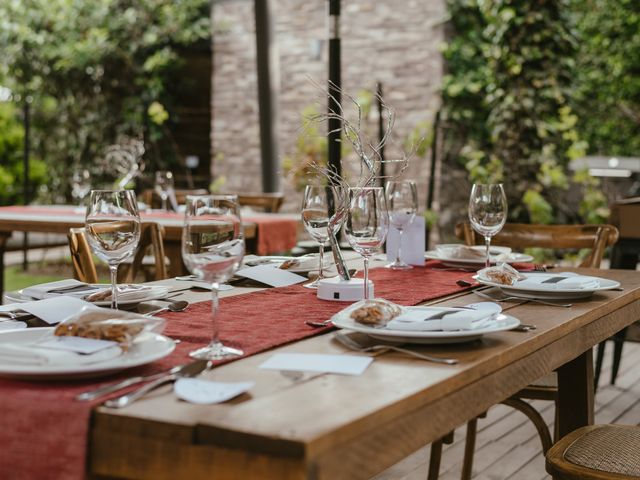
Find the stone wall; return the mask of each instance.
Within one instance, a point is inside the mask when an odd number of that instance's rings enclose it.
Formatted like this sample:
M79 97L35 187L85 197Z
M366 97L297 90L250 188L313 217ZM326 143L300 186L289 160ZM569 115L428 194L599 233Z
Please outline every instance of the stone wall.
M421 121L431 120L439 105L438 91L443 73L443 62L438 50L443 38L442 22L445 16L445 0L409 0L405 1L343 0L341 21L343 89L354 95L363 89L374 89L377 81L383 84L385 101L396 110L397 118L392 144L387 147L387 158L399 155L406 135ZM252 0L215 2L212 15L215 31L213 38L212 151L218 159L212 167L213 176L225 175L225 191L261 191L254 14ZM322 97L313 82L324 85L327 77L327 1L272 0L275 42L280 65L278 138L281 157L293 153L300 130L303 108L318 102ZM425 203L429 159L414 158L405 177L414 179L420 183L420 203ZM282 179L282 189L287 195L284 211L297 211L300 199L287 179Z

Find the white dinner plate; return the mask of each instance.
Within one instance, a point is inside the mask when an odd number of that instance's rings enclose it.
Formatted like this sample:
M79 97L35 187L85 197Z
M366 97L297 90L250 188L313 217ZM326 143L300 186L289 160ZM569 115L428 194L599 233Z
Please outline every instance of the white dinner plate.
M495 321L489 327L470 330L448 331L420 331L392 330L384 328L375 328L358 323L349 316L353 308L349 307L334 315L331 320L334 325L340 328L364 333L372 337L388 341L406 343L438 344L443 343L459 343L473 341L485 334L513 329L520 324L520 320L509 315L501 314L495 314ZM459 309L453 308L418 306L401 307L405 310L423 310L427 312L439 312L444 310L459 311Z
M146 364L160 359L172 353L175 347L175 343L172 339L153 332L141 333L135 340L132 347L127 351L116 357L105 361L81 365L22 365L0 359L0 377L18 378L32 380L87 378L103 376L118 371ZM16 345L35 342L51 333L52 329L47 327L0 332L0 343L7 342Z
M139 296L136 296L135 300L118 299L118 305L132 305L165 297L169 293L170 287L153 285L155 286L145 286L144 291L141 291ZM7 303L23 303L29 301L38 300L24 294L22 289L17 291L12 291L4 293ZM91 302L97 306L108 307L112 306L110 299L105 301ZM110 288L110 285L106 284L94 284L101 288Z
M425 258L429 260L437 260L448 266L456 268L485 268L484 260L476 259L467 259L453 258L445 256L440 252L436 250L430 250L425 253ZM506 263L523 263L532 262L533 256L521 253L512 252L509 247L491 246L490 249L491 254L490 259L491 263L495 264L497 260ZM484 252L485 246L471 246L472 249ZM500 255L505 255L504 259L499 258ZM455 245L445 245L453 247Z
M489 286L499 287L505 294L525 298L549 300L571 299L586 298L598 291L608 290L620 287L619 282L599 277L589 277L598 279L599 286L594 288L577 289L561 288L550 289L546 288L524 287L517 285L507 286L483 279L477 275L473 277L480 283ZM547 276L551 275L556 276L574 277L578 276L572 272L545 273L541 272L527 272L523 275L530 276Z

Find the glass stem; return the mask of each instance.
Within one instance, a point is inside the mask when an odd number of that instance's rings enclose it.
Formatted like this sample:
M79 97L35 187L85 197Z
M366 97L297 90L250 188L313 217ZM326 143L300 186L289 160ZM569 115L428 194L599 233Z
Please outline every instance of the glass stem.
M489 236L485 236L486 255L485 268L489 268L491 263L490 260L490 247L491 237Z
M399 228L401 229L398 229L399 234L398 245L397 253L395 263L399 265L400 264L402 263L401 259L401 255L402 239L403 229Z
M369 258L365 256L364 259L364 300L369 300L368 278Z
M161 196L161 202L162 210L166 212L167 210L167 197L168 196L165 195Z
M219 282L212 282L211 286L212 298L212 302L211 306L212 310L212 340L210 344L212 346L219 346L220 344L219 325L217 317L218 312L219 308L219 298L218 294L219 290Z
M117 276L118 264L109 264L110 277L111 281L111 309L118 309L117 296Z
M323 279L324 277L323 269L324 269L323 259L324 255L324 248L325 244L323 242L320 246L319 251L319 271L318 280Z

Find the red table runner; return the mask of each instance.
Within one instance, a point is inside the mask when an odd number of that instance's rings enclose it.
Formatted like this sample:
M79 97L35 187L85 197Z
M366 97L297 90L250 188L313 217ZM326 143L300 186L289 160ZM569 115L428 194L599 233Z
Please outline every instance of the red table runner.
M90 380L71 382L31 382L0 379L0 477L15 479L76 479L84 477L91 408L103 402L81 403L74 400L76 394L107 382L133 375L133 370L102 380ZM328 328L312 328L305 324L304 320L323 321L349 304L345 303L318 300L315 291L296 286L265 290L245 295L223 298L220 303L221 336L225 342L241 348L249 355L325 332ZM408 271L372 270L371 277L375 284L376 295L404 305L411 305L464 290L455 283L460 279L471 281L471 274L457 271L441 271L419 267ZM136 368L136 373L146 374L156 372L189 361L188 352L210 341L210 302L201 302L190 306L186 312L166 315L167 323L165 335L183 340L172 355L145 367Z

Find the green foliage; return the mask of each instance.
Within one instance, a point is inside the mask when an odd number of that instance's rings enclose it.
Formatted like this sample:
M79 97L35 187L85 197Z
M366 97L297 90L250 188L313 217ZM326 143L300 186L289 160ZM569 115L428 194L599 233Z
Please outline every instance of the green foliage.
M545 223L585 220L584 212L589 211L591 221L602 221L602 197L595 194L596 186L592 184L578 212L568 209L567 194L572 182L567 174L569 161L585 154L586 147L577 130L578 118L571 106L577 42L570 21L569 0L551 0L543 2L531 2L527 0L448 0L449 12L455 35L443 51L449 70L443 85L444 117L448 127L447 148L467 168L472 182L505 182L511 220ZM586 182L581 188L587 189Z
M165 165L174 159L167 124L173 114L171 89L179 89L181 80L175 76L180 66L181 49L198 42L206 42L209 37L209 2L205 0L140 0L133 2L126 0L24 0L0 2L0 83L14 91L13 101L32 98L34 148L46 161L51 177L50 192L68 194L68 183L74 164L90 167L94 160L102 155L106 146L115 143L121 135L146 138L148 152L163 152L164 157L155 157L153 161Z
M589 144L589 151L594 154L637 156L640 149L640 10L637 0L573 0L572 5L579 35L577 63L574 80L576 90L575 109L580 117L578 127L582 136Z
M22 203L24 199L22 190L24 170L23 165L24 130L14 104L7 102L0 102L0 204L5 205L9 204ZM41 160L31 157L30 162L30 180L35 191L46 182L48 176L47 167Z

